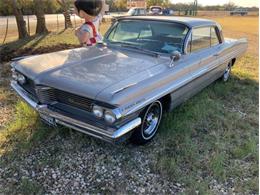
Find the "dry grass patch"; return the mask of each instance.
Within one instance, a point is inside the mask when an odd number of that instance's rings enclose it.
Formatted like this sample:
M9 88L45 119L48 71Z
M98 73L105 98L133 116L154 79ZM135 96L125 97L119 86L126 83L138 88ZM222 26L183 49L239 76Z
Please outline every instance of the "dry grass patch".
M248 52L256 56L258 56L259 50L259 24L258 26L259 21L259 17L255 16L248 16L244 17L234 16L230 16L226 17L216 17L210 18L220 23L223 29L224 35L226 37L238 39L241 38L247 38L249 43L249 47Z

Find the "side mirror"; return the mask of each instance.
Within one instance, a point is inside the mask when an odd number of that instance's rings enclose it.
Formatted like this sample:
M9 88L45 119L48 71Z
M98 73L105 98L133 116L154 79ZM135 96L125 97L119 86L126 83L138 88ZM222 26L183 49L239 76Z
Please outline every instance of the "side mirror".
M182 56L180 52L179 51L175 51L171 53L170 58L171 60L170 67L173 67L174 66L174 62L178 61L179 59L180 61L181 56Z
M170 58L174 61L178 61L181 57L181 53L178 51L174 51L173 53L172 51Z

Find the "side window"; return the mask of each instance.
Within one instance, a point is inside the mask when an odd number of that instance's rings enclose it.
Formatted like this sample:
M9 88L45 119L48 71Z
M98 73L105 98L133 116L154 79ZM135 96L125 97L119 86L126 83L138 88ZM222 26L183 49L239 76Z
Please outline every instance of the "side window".
M198 28L193 30L192 36L191 47L191 52L194 52L202 49L209 48L211 45L211 28L209 27L204 27L202 28Z
M187 50L188 53L195 52L204 49L212 47L216 45L220 44L220 41L215 27L202 27L204 28L199 28L193 29L192 33L188 41Z
M214 46L220 44L218 36L216 32L216 28L215 27L211 27L211 46Z

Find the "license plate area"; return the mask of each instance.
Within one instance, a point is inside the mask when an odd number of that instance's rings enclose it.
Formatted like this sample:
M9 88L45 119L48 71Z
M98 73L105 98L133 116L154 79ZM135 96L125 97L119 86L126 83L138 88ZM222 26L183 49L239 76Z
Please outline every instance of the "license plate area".
M46 114L44 114L40 113L40 117L43 121L44 122L51 126L57 126L56 122L54 118Z

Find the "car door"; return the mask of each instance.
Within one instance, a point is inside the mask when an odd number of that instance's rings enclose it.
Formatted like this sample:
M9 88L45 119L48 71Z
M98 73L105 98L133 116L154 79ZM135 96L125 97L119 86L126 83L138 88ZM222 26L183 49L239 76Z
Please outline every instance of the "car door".
M231 53L231 48L227 48L226 44L225 43L224 39L222 35L222 31L220 26L216 26L212 31L213 36L212 37L212 43L218 52L217 55L218 60L220 68L219 66L218 71L218 75L219 77L222 76L226 69L229 63L230 63L231 57L232 51ZM215 39L214 37L215 35Z
M210 69L213 75L214 73L214 78L216 79L222 76L229 62L230 61L224 60L226 53L225 47L224 40L222 40L221 32L219 31L219 27L215 26L214 26L212 27L211 28L211 49L212 47L215 51L214 56L215 54L216 60L215 66L209 67L212 69Z
M201 27L192 29L192 32L190 40L188 46L189 47L188 51L188 55L195 56L200 59L200 63L195 63L190 66L191 80L192 78L191 87L191 93L195 93L199 91L204 88L215 80L219 77L219 67L218 69L219 63L218 57L219 53L219 49L215 39L215 44L213 44L212 38L212 26L209 26L205 27Z

